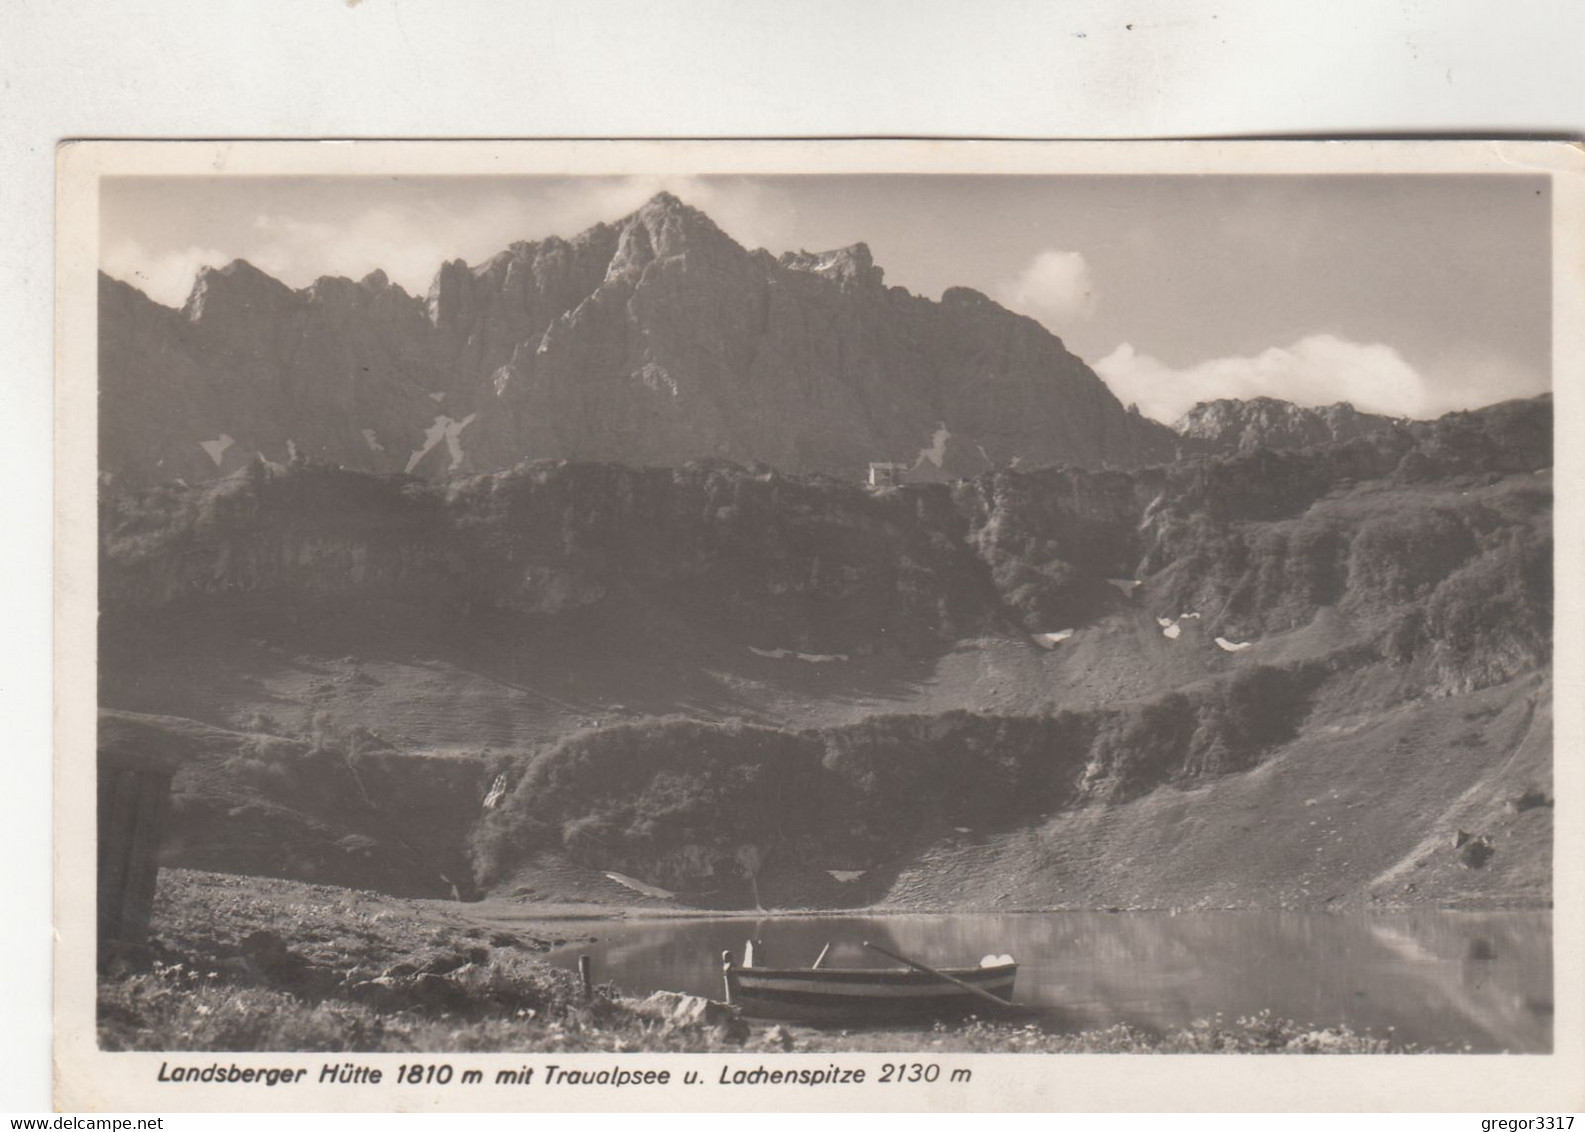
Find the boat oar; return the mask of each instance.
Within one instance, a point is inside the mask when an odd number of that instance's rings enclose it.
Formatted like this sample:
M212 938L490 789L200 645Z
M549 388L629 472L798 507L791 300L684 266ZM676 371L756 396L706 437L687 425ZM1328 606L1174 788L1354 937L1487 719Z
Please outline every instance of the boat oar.
M1002 1008L1010 1006L1011 1002L974 985L944 972L935 969L868 941L863 941L864 947L903 964L911 968L956 986Z

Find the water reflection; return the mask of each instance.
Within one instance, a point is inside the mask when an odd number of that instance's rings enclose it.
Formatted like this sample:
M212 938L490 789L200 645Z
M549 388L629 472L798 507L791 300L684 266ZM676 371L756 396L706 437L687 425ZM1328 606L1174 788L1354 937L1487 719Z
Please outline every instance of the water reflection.
M1123 1022L1147 1028L1178 1026L1219 1013L1231 1018L1264 1011L1318 1026L1346 1024L1436 1049L1548 1053L1552 1040L1551 914L1424 912L1391 915L1275 913L941 915L632 921L590 924L599 940L553 951L551 961L572 965L579 953L592 956L598 976L637 994L666 988L720 997L719 955L729 949L740 959L746 938L763 941L760 963L807 967L830 941L830 966L885 966L889 962L861 948L865 938L927 962L974 965L986 953L1011 952L1020 962L1017 999L1053 1011L1062 1029L1082 1030Z

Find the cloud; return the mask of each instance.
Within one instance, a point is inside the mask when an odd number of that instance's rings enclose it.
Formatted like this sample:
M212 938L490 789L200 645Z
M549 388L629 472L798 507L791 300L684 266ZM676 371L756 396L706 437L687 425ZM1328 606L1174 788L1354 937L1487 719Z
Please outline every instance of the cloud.
M281 213L261 213L252 220L253 239L240 256L294 287L304 287L318 277L333 274L357 279L378 268L410 292L424 294L443 260L458 256L469 232L455 217L434 214L428 207L376 205L334 222ZM490 249L490 254L504 247L503 243Z
M1315 407L1346 400L1361 410L1397 416L1432 417L1453 409L1496 400L1473 393L1466 384L1461 388L1440 387L1426 379L1391 346L1379 343L1360 344L1328 334L1310 335L1285 348L1271 348L1255 356L1218 358L1177 369L1124 343L1094 366L1121 401L1137 403L1142 414L1171 423L1198 402L1220 398L1273 397Z
M1437 385L1443 392L1450 408L1476 407L1502 400L1535 396L1550 390L1551 382L1548 372L1524 364L1488 344L1467 340L1451 341L1429 361L1427 371L1435 375Z
M156 301L169 306L181 307L191 291L195 276L201 268L222 266L235 257L215 248L192 246L152 253L135 240L123 239L108 245L101 255L101 268L109 275L135 286Z
M1046 249L1036 254L1015 278L1002 284L998 289L997 298L1007 307L1040 320L1053 330L1059 332L1064 324L1077 320L1087 320L1093 316L1098 297L1089 266L1081 252Z

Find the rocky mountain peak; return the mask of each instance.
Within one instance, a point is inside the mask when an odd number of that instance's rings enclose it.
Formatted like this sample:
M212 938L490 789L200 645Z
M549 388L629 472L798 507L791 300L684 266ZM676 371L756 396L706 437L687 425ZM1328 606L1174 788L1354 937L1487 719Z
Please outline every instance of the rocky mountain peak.
M466 261L459 259L444 262L438 270L427 294L426 304L431 323L437 327L447 323L454 324L464 318L471 292L472 274Z
M985 294L975 289L964 286L955 286L944 289L940 302L945 306L969 308L1005 309Z
M1221 399L1195 404L1175 425L1175 430L1183 437L1186 451L1249 451L1255 448L1292 448L1342 441L1373 433L1390 431L1396 426L1392 418L1361 412L1345 401L1322 407L1307 407L1267 396L1245 400Z
M648 209L661 210L680 210L688 208L682 200L667 190L660 190L651 197L643 207Z
M182 311L190 321L216 318L268 316L293 297L291 288L243 259L235 259L221 268L205 267L198 272L192 289Z
M788 270L805 272L831 280L845 286L871 286L877 288L883 286L884 270L875 265L872 254L867 244L860 242L849 246L818 253L804 251L784 253L779 260L780 266Z
M618 223L618 244L607 273L609 279L622 278L640 272L652 261L684 257L699 261L744 256L748 253L716 225L705 213L686 204L667 191L655 195L638 210Z

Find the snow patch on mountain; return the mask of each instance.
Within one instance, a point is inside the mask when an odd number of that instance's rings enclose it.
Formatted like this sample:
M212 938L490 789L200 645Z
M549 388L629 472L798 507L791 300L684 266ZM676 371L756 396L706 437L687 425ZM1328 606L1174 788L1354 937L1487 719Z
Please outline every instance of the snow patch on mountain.
M849 658L848 654L821 654L798 652L786 648L763 649L748 645L749 651L759 657L770 659L796 659L809 663L827 663L846 662Z
M449 470L457 470L463 462L464 454L460 439L462 431L474 421L476 414L471 414L459 421L444 415L437 416L431 426L425 430L423 446L411 455L405 469L409 475L435 447L444 441L450 456Z
M931 447L920 449L916 460L916 466L928 462L938 469L942 467L946 452L946 446L952 435L943 421L933 434Z
M634 891L646 896L659 899L674 899L675 893L646 883L621 873L607 871L604 875L609 879Z
M218 468L222 463L224 454L235 442L228 434L222 433L217 440L209 441L198 441L199 445L209 456Z

